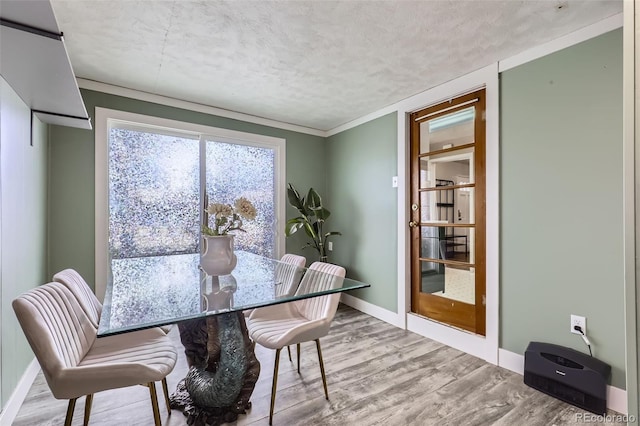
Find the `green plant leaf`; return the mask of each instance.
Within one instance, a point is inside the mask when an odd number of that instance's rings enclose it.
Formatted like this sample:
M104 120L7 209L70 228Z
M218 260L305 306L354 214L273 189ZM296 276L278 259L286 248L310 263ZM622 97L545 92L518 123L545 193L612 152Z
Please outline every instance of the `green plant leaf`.
M287 221L285 227L285 236L289 236L295 233L300 229L305 226L305 220L300 217L296 217L298 218L294 218Z
M310 188L306 199L306 206L307 206L309 210L313 211L315 215L315 213L318 208L322 208L322 201L320 195L312 188Z
M316 247L310 243L307 243L300 249L305 250L303 249L310 247L308 248L313 248L317 250L317 247Z
M342 235L341 232L333 231L331 232L329 232L325 234L325 239L330 236L337 235L337 236L341 236Z
M305 214L305 209L304 198L301 198L300 195L293 185L289 183L288 185L287 192L288 200L290 205L297 209L300 213Z
M202 233L205 235L212 236L216 235L213 229L212 229L206 225L202 225Z
M316 229L314 229L316 224L311 225L308 221L304 221L304 228L307 235L308 236L313 240L315 244L317 244L318 234Z
M317 218L319 220L325 221L330 215L330 211L323 207L321 206L314 209L313 208L314 214Z
M323 241L324 242L323 246L326 247L328 238L331 236L337 236L342 235L341 233L336 231L325 233Z

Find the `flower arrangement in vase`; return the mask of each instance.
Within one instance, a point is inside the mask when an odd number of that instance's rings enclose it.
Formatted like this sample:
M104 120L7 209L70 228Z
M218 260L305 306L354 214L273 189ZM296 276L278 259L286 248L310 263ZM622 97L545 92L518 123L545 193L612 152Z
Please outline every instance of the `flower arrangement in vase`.
M255 207L246 197L239 197L233 205L218 203L210 203L205 210L205 218L202 233L205 240L205 249L201 257L201 267L209 276L229 275L235 267L238 259L234 253L234 235L228 232L237 231L247 232L242 228L244 220L254 220L257 214Z

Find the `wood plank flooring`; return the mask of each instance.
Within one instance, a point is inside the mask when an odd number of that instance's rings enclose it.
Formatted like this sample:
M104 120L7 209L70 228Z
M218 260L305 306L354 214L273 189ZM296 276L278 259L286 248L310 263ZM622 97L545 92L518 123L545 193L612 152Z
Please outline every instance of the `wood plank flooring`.
M402 330L341 304L331 328L330 334L321 341L327 376L330 400L325 401L314 342L302 344L301 375L296 372L294 351L292 364L283 350L280 363L274 425L393 425L465 425L536 426L585 424L582 416L591 414L539 392L525 385L521 376L416 334ZM99 393L94 398L90 424L96 426L130 425L151 426L154 421L147 387L138 386ZM41 372L35 381L14 422L13 426L63 425L68 401L54 400ZM261 364L261 373L252 397L252 409L239 419L236 425L267 425L275 352L256 346L256 354ZM163 426L182 426L187 424L181 412L175 410L168 416L159 384L157 385ZM183 352L179 349L179 359L175 369L168 377L170 393L187 370ZM84 400L77 402L73 425L81 425L84 407ZM177 347L181 348L176 326L170 333ZM623 423L595 423L591 424L623 425Z

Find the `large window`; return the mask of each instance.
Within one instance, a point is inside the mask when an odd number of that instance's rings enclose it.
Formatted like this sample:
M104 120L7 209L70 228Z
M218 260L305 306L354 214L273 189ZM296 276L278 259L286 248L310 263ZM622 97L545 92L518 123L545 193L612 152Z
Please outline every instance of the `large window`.
M271 257L280 257L284 250L284 237L282 231L284 220L284 153L285 141L280 139L214 128L97 108L96 122L96 291L100 298L104 292L110 259L198 252L201 244L200 231L206 202L232 203L239 197L246 197L254 203L258 212L256 219L242 225L246 232L236 234L236 248Z
M198 235L200 219L199 139L162 134L157 130L135 130L121 123L113 123L109 130L108 149L109 253L112 258L121 258L198 252Z

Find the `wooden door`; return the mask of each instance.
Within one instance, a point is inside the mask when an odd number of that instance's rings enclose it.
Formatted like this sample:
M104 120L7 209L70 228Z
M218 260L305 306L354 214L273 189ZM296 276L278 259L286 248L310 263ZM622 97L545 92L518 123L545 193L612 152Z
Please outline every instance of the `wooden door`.
M411 206L411 279L412 285L411 312L481 335L485 335L486 316L485 309L485 90L483 89L417 111L410 115L411 134ZM458 205L463 198L469 207ZM468 177L467 181L461 181L460 176Z

